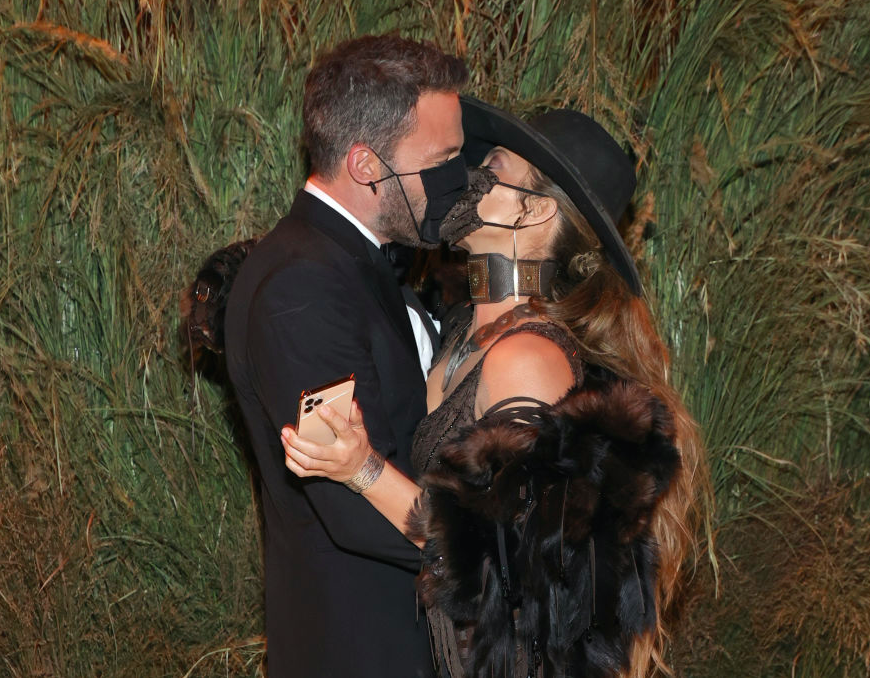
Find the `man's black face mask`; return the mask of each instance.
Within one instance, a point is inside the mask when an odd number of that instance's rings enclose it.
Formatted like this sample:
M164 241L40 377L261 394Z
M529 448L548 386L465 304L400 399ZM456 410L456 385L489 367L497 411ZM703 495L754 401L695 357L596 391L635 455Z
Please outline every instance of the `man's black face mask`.
M444 218L468 187L468 173L462 153L440 165L415 172L397 173L375 152L381 163L392 173L376 181L368 182L373 192L377 191L376 184L396 176L401 191L420 239L422 247L432 249L437 247L441 240L439 231ZM400 177L419 174L427 202L422 221L418 223L406 194Z

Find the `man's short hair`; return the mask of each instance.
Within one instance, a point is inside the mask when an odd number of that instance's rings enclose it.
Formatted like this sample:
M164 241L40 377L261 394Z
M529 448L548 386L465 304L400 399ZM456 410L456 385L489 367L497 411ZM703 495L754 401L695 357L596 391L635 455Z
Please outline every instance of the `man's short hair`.
M335 179L341 163L354 143L365 143L386 159L391 159L398 141L413 130L416 124L415 107L421 94L429 92L458 92L467 81L468 73L464 64L459 58L447 55L430 42L418 42L393 35L363 37L344 42L321 58L306 78L303 108L303 138L309 152L313 172Z

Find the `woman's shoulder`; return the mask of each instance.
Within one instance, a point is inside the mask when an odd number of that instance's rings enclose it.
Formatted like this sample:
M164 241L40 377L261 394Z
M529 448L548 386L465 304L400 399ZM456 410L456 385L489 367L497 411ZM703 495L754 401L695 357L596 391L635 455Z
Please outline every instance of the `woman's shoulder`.
M525 366L542 375L552 374L556 375L567 370L570 374L570 365L565 347L553 338L536 330L537 322L520 326L494 343L484 357L484 371L500 369L513 372Z
M504 336L491 347L483 359L478 397L478 406L481 412L487 411L494 403L523 396L530 399L552 404L564 396L576 382L576 373L563 345L552 337L535 329L539 323L532 323L518 327L510 334Z

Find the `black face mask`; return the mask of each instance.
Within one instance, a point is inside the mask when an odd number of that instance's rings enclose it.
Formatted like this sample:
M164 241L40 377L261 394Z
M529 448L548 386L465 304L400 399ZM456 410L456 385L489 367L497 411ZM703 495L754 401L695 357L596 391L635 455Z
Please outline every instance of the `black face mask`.
M432 249L437 247L441 242L440 229L442 221L468 187L468 173L462 153L440 165L415 172L397 173L375 152L376 157L392 173L376 181L368 182L373 192L377 192L376 184L394 177L398 178L399 186L420 239L422 247ZM419 174L427 201L423 219L418 223L403 186L400 177L413 175Z
M513 230L517 230L528 227L517 224L511 225L483 221L478 213L478 206L484 196L490 192L495 185L500 185L527 194L542 197L548 197L543 193L499 181L497 175L486 167L468 169L469 187L443 219L440 231L440 237L451 245L455 244L471 233L486 225Z

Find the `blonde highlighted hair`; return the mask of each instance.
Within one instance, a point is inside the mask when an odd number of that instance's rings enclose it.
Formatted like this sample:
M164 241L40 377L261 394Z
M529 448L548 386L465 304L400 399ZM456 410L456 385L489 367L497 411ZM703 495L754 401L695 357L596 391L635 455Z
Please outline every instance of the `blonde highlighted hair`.
M559 221L549 256L558 260L560 272L555 282L551 298L539 297L532 300L533 307L546 316L567 326L575 336L587 362L606 367L621 377L642 383L667 406L674 418L677 445L681 458L681 468L655 511L651 528L659 550L659 566L656 592L657 617L655 630L636 641L632 649L629 676L637 678L648 675L653 667L672 676L663 656L669 637L666 621L685 577L684 566L691 552L697 552L697 534L703 514L702 501L712 496L704 449L697 425L670 382L670 361L668 351L657 331L647 304L631 292L625 282L603 256L600 243L588 223L564 191L534 167L530 165L529 188L544 193L556 200Z

